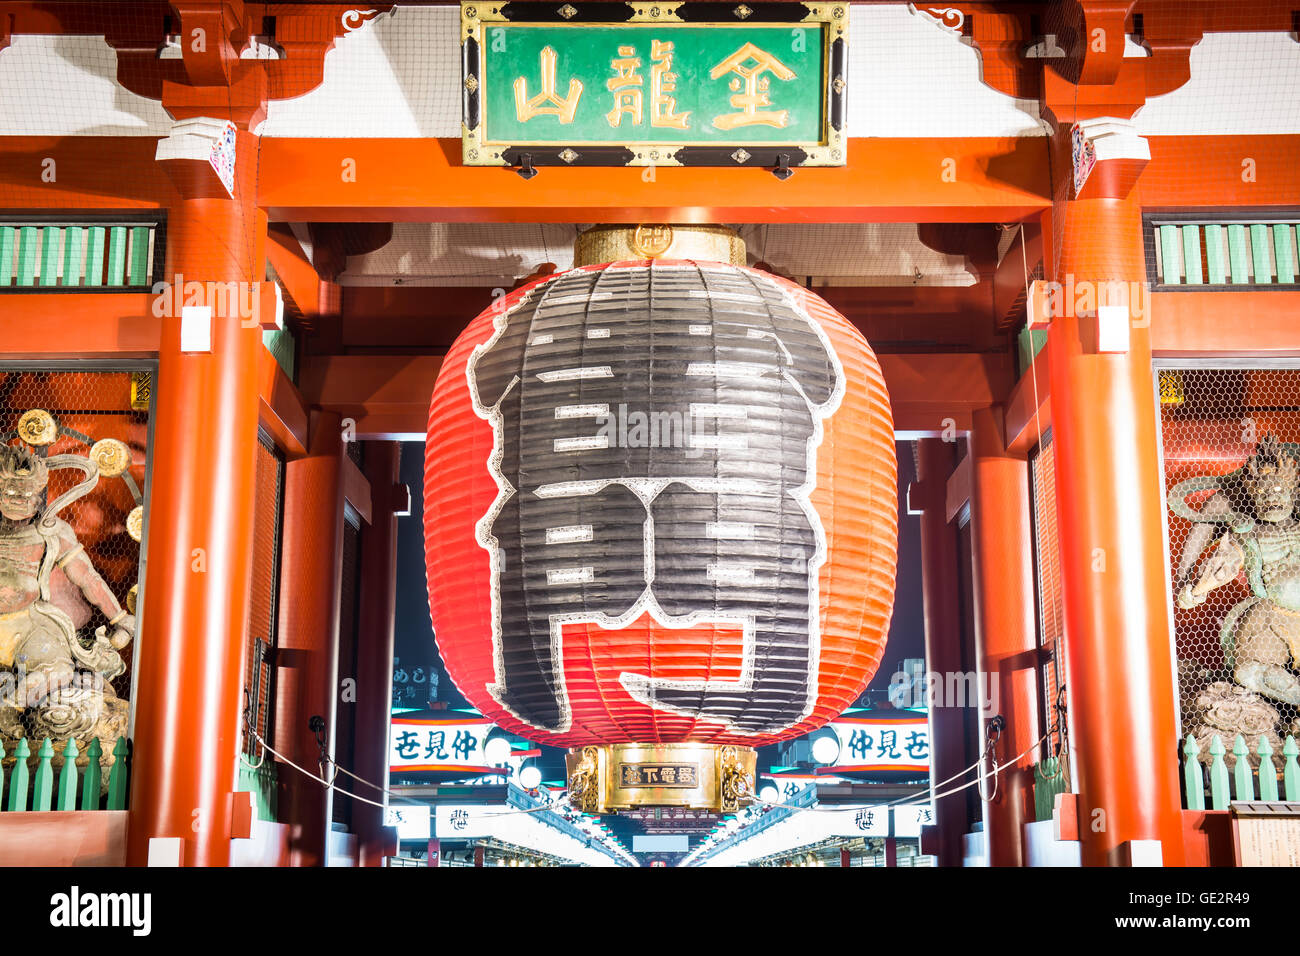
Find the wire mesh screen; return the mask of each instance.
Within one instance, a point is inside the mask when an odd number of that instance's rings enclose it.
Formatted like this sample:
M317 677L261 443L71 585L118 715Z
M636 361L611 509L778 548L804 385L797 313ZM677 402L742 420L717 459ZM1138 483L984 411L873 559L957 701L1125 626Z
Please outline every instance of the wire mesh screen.
M1259 740L1263 736L1280 762L1285 736L1300 732L1300 678L1297 674L1300 651L1300 526L1295 511L1297 472L1300 468L1300 368L1172 368L1159 371L1168 529L1174 591L1174 622L1183 736L1195 736L1202 759L1208 762L1214 737L1219 736L1231 767L1233 742L1240 733L1256 765Z
M84 767L97 746L102 767L110 766L115 743L127 735L144 516L143 494L148 448L150 373L148 371L0 370L0 630L0 742L4 745L6 769L24 749L35 759L44 740L50 740L58 767L71 740Z
M1067 678L1066 646L1062 600L1060 559L1057 532L1057 517L1053 443L1049 432L1030 456L1030 474L1033 509L1034 552L1036 580L1038 631L1041 665L1042 713L1048 714Z
M274 670L269 656L276 642L279 588L279 554L281 530L284 465L283 455L265 435L259 434L256 480L256 503L253 517L254 548L246 658L246 699L251 725L265 739L269 739L272 701L271 681ZM259 744L246 732L243 746L248 754L260 753Z

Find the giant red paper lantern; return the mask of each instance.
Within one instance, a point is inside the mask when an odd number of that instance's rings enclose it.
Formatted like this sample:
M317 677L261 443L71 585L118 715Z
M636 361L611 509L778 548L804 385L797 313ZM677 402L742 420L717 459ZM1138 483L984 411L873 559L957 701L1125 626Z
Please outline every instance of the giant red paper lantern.
M896 461L890 407L878 362L860 333L816 294L762 271L718 263L656 260L587 266L541 279L500 299L471 322L444 359L435 387L428 429L424 487L427 570L433 626L448 672L468 701L509 731L556 746L693 741L754 747L814 729L840 714L861 694L880 661L891 611L896 557Z

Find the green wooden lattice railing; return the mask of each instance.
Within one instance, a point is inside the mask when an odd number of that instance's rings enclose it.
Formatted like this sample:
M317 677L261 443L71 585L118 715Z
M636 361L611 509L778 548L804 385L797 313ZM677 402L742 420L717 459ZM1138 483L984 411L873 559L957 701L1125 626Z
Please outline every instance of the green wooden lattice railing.
M1154 223L1157 273L1159 283L1165 286L1280 286L1295 285L1297 281L1298 239L1297 224L1292 222L1238 223Z
M55 288L120 289L146 289L152 287L156 224L0 223L0 289L29 289L39 291Z
M1261 736L1252 751L1259 758L1259 769L1252 768L1249 759L1252 752L1243 736L1238 734L1229 752L1219 735L1213 737L1208 748L1210 759L1208 766L1201 759L1201 749L1194 737L1189 734L1183 746L1183 776L1187 810L1226 810L1232 801L1275 801L1300 802L1300 765L1297 761L1300 750L1295 738L1289 735L1285 738L1280 771L1272 747L1267 739ZM1230 773L1225 758L1227 752L1234 756L1234 767ZM1279 788L1279 774L1283 785Z
M0 744L0 810L15 812L35 811L110 810L126 810L129 778L129 748L125 737L119 737L114 745L106 794L103 787L103 749L98 738L91 738L85 752L88 762L84 769L76 766L81 750L74 739L68 739L62 748L63 764L56 774L53 765L55 747L48 736L38 746L33 770L31 749L27 738L19 739L11 755L7 755ZM5 758L12 757L11 766Z

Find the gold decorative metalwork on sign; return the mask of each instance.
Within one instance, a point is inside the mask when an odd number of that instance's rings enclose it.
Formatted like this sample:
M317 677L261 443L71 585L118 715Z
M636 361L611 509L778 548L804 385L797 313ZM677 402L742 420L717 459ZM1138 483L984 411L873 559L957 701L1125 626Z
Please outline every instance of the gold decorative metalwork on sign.
M570 757L569 777L567 786L569 799L572 805L586 812L597 812L599 801L599 753L597 747L585 747L575 767Z
M125 523L127 532L131 538L137 542L142 541L144 512L143 506L137 505L128 515Z
M111 438L105 438L94 443L91 448L89 457L97 465L100 476L109 477L117 477L127 470L131 462L131 456L129 448L119 440Z
M747 772L741 760L739 749L731 745L721 749L720 761L722 766L721 797L721 808L723 812L734 812L752 797L754 789L754 778L752 764Z
M574 266L580 266L625 260L665 258L720 262L738 265L746 265L745 244L733 230L719 226L671 226L664 224L642 224L637 226L623 225L597 225L580 234L575 245Z
M58 426L53 416L47 411L43 409L33 409L26 412L20 417L17 428L18 437L31 446L45 446L53 443L58 438Z
M650 806L666 806L726 812L735 811L752 800L756 753L753 749L695 743L644 744L629 743L571 751L567 758L570 803L586 812L600 813Z

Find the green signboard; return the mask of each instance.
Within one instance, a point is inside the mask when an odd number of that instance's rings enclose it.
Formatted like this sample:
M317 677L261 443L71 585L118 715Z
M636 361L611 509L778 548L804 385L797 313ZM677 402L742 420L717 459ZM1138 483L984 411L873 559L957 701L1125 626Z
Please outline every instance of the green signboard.
M467 165L703 165L754 166L843 165L845 157L843 128L848 4L771 3L762 5L613 3L556 6L510 3L497 8L466 2L461 6L464 79L464 160Z

